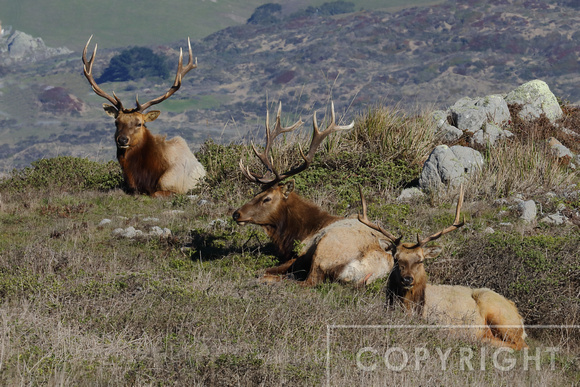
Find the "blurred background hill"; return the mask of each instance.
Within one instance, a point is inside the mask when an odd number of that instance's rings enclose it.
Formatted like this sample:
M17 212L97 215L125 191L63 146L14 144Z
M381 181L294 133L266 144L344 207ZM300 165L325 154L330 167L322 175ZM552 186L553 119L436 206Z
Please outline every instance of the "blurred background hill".
M333 99L338 116L345 121L375 105L390 105L409 111L447 108L460 98L505 93L532 79L543 79L557 96L574 104L580 101L579 77L580 71L580 8L572 1L457 0L441 2L403 1L302 2L296 1L274 3L218 1L121 2L82 3L61 0L49 3L27 0L12 2L1 0L0 9L3 33L0 39L0 172L22 167L37 159L59 155L81 156L100 161L114 159L113 122L102 110L103 99L94 95L82 73L81 51L90 34L99 46L94 71L104 90L117 93L128 107L138 93L141 102L161 95L170 86L180 47L185 47L189 35L200 66L185 77L181 90L158 107L163 115L149 127L153 132L183 136L195 149L209 138L225 143L250 139L263 127L266 109L282 100L284 119L290 121L299 117L308 120L316 109L321 117ZM140 70L151 63L131 61L130 51L147 49L167 67L166 73L153 75ZM111 58L130 58L124 70L126 78L108 79L102 75L111 69Z

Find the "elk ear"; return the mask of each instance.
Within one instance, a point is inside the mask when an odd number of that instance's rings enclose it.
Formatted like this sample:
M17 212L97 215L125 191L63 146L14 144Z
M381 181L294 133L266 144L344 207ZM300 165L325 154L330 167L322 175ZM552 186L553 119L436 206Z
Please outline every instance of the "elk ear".
M295 182L293 178L292 180L290 180L285 183L280 184L281 191L285 199L287 199L289 196L291 192L293 192L295 186Z
M153 111L148 112L145 114L144 115L144 121L147 122L151 122L157 119L159 116L161 112L157 110L153 110Z
M442 251L442 247L438 246L433 246L431 247L424 247L423 250L425 259L430 259L435 258L440 255L440 254Z
M114 118L117 118L119 111L114 106L106 104L103 104L104 111L110 116Z
M386 239L379 239L379 243L380 247L386 251L391 251L391 250L393 246L392 242Z

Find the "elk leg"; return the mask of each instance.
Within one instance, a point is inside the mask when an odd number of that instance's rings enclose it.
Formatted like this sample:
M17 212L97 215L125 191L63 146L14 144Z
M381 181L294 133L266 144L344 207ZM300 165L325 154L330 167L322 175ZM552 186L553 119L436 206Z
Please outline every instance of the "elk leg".
M170 191L155 191L157 192L153 193L152 197L168 197L172 195L174 193Z
M296 258L293 258L280 265L270 268L266 269L266 274L275 275L277 275L286 274L290 268L294 263L296 260Z
M317 285L322 282L323 282L325 277L323 272L318 266L313 264L313 265L305 281L301 282L300 285L306 287L311 287Z

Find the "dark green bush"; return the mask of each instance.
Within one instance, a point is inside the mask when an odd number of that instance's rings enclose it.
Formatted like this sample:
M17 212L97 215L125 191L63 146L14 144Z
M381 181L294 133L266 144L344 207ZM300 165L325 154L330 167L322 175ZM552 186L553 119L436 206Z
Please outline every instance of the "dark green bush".
M124 81L137 80L143 78L157 77L165 79L169 77L170 71L169 66L165 57L154 53L151 49L144 47L134 47L123 51L111 59L109 66L105 69L103 73L97 80L98 83L105 82Z
M122 172L117 162L98 163L87 159L68 156L60 156L54 158L38 160L32 163L30 167L13 171L8 179L0 181L0 190L7 190L22 191L28 189L40 189L63 190L78 192L85 189L108 190L120 187L123 181Z

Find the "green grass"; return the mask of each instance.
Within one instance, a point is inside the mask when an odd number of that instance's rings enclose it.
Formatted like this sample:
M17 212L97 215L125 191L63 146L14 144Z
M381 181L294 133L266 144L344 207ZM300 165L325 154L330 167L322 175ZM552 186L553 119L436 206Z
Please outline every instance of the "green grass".
M326 385L327 348L333 385L381 385L385 382L404 385L528 385L540 380L547 385L569 385L580 382L578 334L574 331L528 329L531 355L550 346L562 348L555 358L555 372L549 368L551 358L542 352L540 369L522 370L523 353L512 354L518 365L510 372L493 368L492 348L455 337L451 332L413 327L427 323L398 309L385 308L385 279L362 289L329 282L308 289L289 279L268 286L257 281L265 269L278 263L274 251L261 227L251 226L239 227L231 218L232 211L250 199L256 188L242 178L237 162L243 157L253 170L260 171L247 145L221 145L207 141L197 154L209 173L204 183L190 193L163 199L127 195L119 188L119 172L116 163L96 163L80 158L62 157L38 161L30 168L18 170L0 183L0 293L1 297L0 380L2 385L232 385ZM505 207L494 207L493 180L477 180L481 185L468 184L463 212L467 214L467 226L438 240L445 248L441 257L426 264L431 282L490 287L515 301L528 324L578 324L579 232L577 225L541 226L519 224L515 213L497 214ZM428 198L401 204L395 199L404 182L416 179L419 169L404 158L422 153L415 148L402 153L389 146L374 147L382 137L377 127L364 134L364 126L358 136L337 138L333 147L323 147L311 167L296 178L298 192L336 214L353 215L359 211L358 183L362 184L369 206L369 217L412 240L415 233L428 234L439 230L453 220L455 192L432 201ZM132 240L113 235L113 229L132 227L146 231L154 225L172 230L170 238L148 237ZM387 349L395 346L409 352L409 367L400 373L388 370L381 359ZM432 360L437 359L436 348L451 349L446 372L436 361L426 361L422 370L414 371L415 347L428 348ZM289 140L283 145L277 144L276 161L285 167L297 161L297 147ZM362 359L379 365L374 372L364 372L356 366L357 352L366 347L374 347L378 354ZM461 370L461 348L473 351L474 372ZM561 194L548 205L564 204L573 208L577 201ZM374 329L335 329L327 336L329 326L392 326ZM560 172L578 184L578 177L562 166ZM498 224L507 219L516 226L502 230ZM483 371L479 369L481 350L487 351ZM527 168L520 171L523 180L534 178ZM499 230L492 234L480 232L489 225ZM425 126L409 125L406 130L426 130Z

